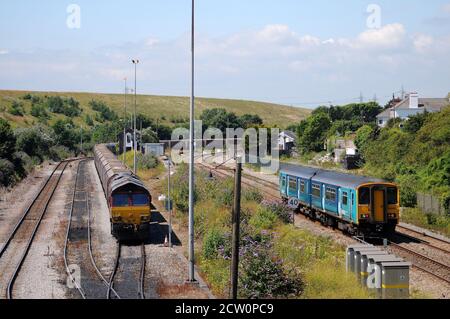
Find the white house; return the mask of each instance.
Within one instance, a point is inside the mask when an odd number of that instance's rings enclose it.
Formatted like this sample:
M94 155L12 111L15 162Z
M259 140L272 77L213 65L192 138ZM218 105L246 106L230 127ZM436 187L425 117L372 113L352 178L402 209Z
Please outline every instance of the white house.
M385 110L377 116L377 123L379 127L385 127L390 119L394 119L399 118L403 120L408 120L409 116L416 115L422 113L426 111L431 113L440 111L446 106L450 105L450 98L419 98L418 93L410 93L406 98L393 107Z
M287 131L284 131L280 132L278 139L278 143L280 151L289 152L290 152L295 145L296 138L296 134L294 132L286 130Z

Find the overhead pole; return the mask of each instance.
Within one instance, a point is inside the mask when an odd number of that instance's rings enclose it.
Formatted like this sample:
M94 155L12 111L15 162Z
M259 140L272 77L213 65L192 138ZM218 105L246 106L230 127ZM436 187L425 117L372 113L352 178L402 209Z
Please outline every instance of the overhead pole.
M189 274L188 281L192 283L195 282L195 267L194 244L194 190L195 186L194 179L194 149L195 145L194 138L195 134L194 121L195 95L194 86L195 76L194 78L195 68L195 45L194 47L195 39L195 0L192 0L191 32L191 86L190 109L190 150L189 173L189 268L188 270Z
M127 144L127 140L126 135L127 137L126 131L128 122L127 111L127 79L125 76L124 81L125 85L124 90L124 125L123 144L123 163L126 164L126 154Z
M137 119L136 111L137 105L137 64L139 64L139 60L135 59L137 60L132 60L132 64L133 63L135 68L135 72L134 101L134 128L133 132L134 138L133 146L134 150L133 161L133 171L136 176L136 163L137 143L136 131Z

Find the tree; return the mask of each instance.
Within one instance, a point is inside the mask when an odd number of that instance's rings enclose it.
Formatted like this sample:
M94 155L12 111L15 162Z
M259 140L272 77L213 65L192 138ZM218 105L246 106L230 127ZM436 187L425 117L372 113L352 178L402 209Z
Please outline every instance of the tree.
M246 129L248 128L257 127L263 125L263 121L258 115L246 114L242 115L244 116L239 117L239 121L242 128Z
M159 139L157 133L155 132L150 128L145 128L147 129L143 129L141 135L142 143L158 143L159 141Z
M356 133L355 144L362 154L365 150L368 144L373 138L374 130L371 126L367 125L365 125L358 129Z
M208 109L202 112L200 118L203 122L203 129L205 130L209 128L216 128L220 130L225 133L227 128L231 128L235 129L240 127L240 123L239 118L234 114L236 113L228 112L222 108L216 108L214 109Z
M4 158L11 159L14 152L15 148L16 139L9 123L5 120L0 118L0 158Z
M313 151L318 152L322 151L326 138L328 131L331 126L331 121L328 115L321 113L317 113L306 120L302 121L300 125L298 130L299 136L299 145L303 152L309 152Z
M76 131L74 123L70 120L64 120L58 119L52 127L54 131L56 138L57 144L68 148L71 150L75 150L75 146L80 139L79 133Z
M12 104L9 109L9 113L15 116L19 116L22 117L25 113L25 111L23 107L23 104L19 102L15 101L13 101Z
M18 129L14 132L16 139L16 147L18 151L22 151L26 153L32 157L37 157L42 160L48 153L51 146L54 145L54 140L52 136L54 136L54 132L45 127L41 125L37 125L30 128Z
M409 132L410 133L417 133L423 126L429 117L430 113L426 112L423 113L410 116L409 117L409 118L405 123L403 127L405 131Z

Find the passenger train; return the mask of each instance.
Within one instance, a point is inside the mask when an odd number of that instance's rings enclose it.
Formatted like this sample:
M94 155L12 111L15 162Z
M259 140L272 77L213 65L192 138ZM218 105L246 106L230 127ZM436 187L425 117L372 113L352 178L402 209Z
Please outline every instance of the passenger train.
M383 181L378 179L336 172L320 169L289 164L282 164L279 177L280 192L283 199L300 212L312 218L320 221L325 225L335 227L356 235L373 235L388 234L394 232L399 220L399 190L396 184Z
M151 194L140 179L116 157L106 144L95 145L94 152L95 165L106 197L110 214L111 232L117 239L144 239L149 233L151 214Z

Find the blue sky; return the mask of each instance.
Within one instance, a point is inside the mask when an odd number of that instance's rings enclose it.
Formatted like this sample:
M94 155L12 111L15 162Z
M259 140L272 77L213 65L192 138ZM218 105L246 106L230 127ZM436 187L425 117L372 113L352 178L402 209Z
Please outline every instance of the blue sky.
M197 96L229 98L245 98L312 107L318 104L354 102L362 91L367 100L375 96L383 102L403 85L406 90L418 91L421 96L440 97L450 92L450 0L423 1L419 0L372 1L356 0L331 1L257 0L237 0L219 1L197 0L197 38L198 44L196 84ZM127 1L85 0L45 0L35 1L17 0L0 2L0 89L15 89L105 92L121 92L122 86L121 79L132 76L131 56L142 60L139 70L139 92L148 94L189 95L189 52L190 0L131 0ZM67 28L67 6L73 3L80 7L81 29ZM370 4L376 4L380 10L380 24L374 27L367 24L368 15L367 9Z

